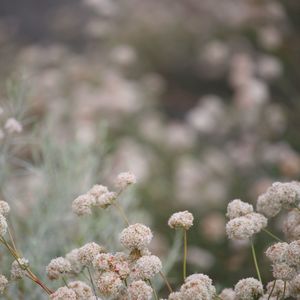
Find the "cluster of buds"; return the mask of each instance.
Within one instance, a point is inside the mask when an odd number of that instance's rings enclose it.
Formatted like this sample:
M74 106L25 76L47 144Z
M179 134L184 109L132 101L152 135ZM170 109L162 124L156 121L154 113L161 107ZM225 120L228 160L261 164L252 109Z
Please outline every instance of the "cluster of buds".
M104 209L108 207L113 204L116 200L118 195L126 188L131 185L136 183L136 177L130 172L123 172L118 175L115 181L115 185L117 192L110 191L106 186L102 185L95 185L86 193L77 197L72 204L72 208L73 212L79 216L88 215L92 214L92 207L98 207Z
M238 199L235 199L228 204L227 211L227 216L230 219L226 225L226 231L229 238L235 240L247 240L267 226L267 219L262 214L254 212L253 206Z
M261 195L259 197L257 201L257 211L263 214L267 217L274 217L280 212L282 208L290 208L297 207L299 203L300 199L300 186L299 182L291 182L287 183L275 182L269 187L267 191Z

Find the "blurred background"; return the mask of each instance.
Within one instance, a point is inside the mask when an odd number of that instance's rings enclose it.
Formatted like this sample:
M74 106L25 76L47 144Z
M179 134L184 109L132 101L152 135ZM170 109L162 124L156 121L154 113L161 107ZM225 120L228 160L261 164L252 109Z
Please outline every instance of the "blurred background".
M10 0L0 2L0 75L1 129L7 119L13 117L22 124L23 131L19 133L8 133L1 131L0 194L12 207L11 220L19 246L32 264L35 271L45 277L44 268L52 258L92 240L105 244L109 250L120 249L118 234L123 225L112 210L95 212L91 218L79 219L73 215L70 208L73 199L96 183L111 184L119 172L128 170L136 174L139 183L127 193L122 201L132 221L145 222L153 228L155 235L152 251L164 258L171 283L180 284L181 252L173 231L166 226L169 215L175 211L189 209L195 216L195 224L189 235L189 272L203 272L212 277L218 288L232 286L239 278L256 275L247 244L229 242L225 235L225 214L227 203L236 197L254 204L257 198L274 181L298 180L300 173L300 88L300 2L296 0L275 1L244 0L159 0L114 0L30 0L24 1ZM26 282L10 287L11 299L20 298L30 290L33 299L44 299L39 290ZM271 273L262 252L270 241L266 236L258 236L257 241L264 278L269 280ZM1 249L0 256L1 269L9 269L9 260ZM269 226L276 233L280 218Z

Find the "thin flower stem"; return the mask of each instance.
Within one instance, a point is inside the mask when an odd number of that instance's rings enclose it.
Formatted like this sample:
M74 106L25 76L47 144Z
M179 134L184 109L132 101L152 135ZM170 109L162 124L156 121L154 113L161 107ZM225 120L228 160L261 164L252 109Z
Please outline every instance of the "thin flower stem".
M278 237L272 233L268 230L266 229L262 229L263 231L276 240L280 242L283 242L283 240L282 240Z
M267 300L271 300L270 299L275 288L276 283L276 279L275 278L274 283L273 285L270 293Z
M287 282L285 280L284 282L284 286L283 295L282 299L285 299L286 286Z
M15 259L19 265L21 269L27 272L27 277L31 278L30 279L41 287L49 295L53 293L41 280L39 280L37 276L30 270L28 266L24 266L20 264L19 260L20 258L19 256L3 237L0 237L0 242L2 242L8 250L9 252Z
M98 299L95 286L92 275L90 271L89 267L87 267L88 272L90 281L93 289L94 295L96 300Z
M10 229L10 226L8 226L7 229L10 239L10 240L12 244L12 246L15 252L18 254L18 253L15 242L14 243L14 239Z
M262 283L261 275L260 272L258 264L255 250L254 245L252 240L251 239L251 244L252 254L256 270L259 281Z
M166 285L170 293L174 292L173 291L173 290L167 278L161 270L159 273Z
M114 203L113 201L113 206L118 210L127 226L131 225L130 224L126 215L122 207L115 201Z
M155 300L159 300L158 296L154 287L153 286L153 285L150 279L148 280L150 287L151 285L151 289L152 288Z
M184 249L183 264L183 280L187 279L186 278L186 268L187 252L187 230L184 229Z
M68 284L64 276L62 276L62 281L64 282L65 286L69 287L68 286Z

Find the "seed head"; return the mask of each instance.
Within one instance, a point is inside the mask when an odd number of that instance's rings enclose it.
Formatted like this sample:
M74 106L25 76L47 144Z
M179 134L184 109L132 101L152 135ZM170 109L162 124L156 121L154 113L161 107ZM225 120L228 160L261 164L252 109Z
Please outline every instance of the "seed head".
M11 279L14 280L21 279L26 274L26 270L25 269L29 266L29 262L27 259L23 258L19 258L17 262L17 260L13 261L12 265L11 266Z
M226 216L230 219L233 219L239 217L244 216L248 214L253 212L253 207L252 205L242 201L239 199L235 199L228 204L227 208L227 212Z
M263 295L263 287L261 283L261 282L256 279L252 278L247 278L241 280L236 284L234 289L236 296L237 299L244 300L250 300L255 299L259 296Z
M169 218L168 224L171 228L175 229L180 228L184 228L182 229L188 230L193 224L194 217L193 216L190 212L186 211L183 211L175 213Z
M141 280L137 280L139 281L134 281L129 285L128 289L129 299L134 300L151 300L152 298L152 292L153 292L152 288L143 281Z
M7 224L6 218L1 214L0 215L0 236L4 236L6 234L8 225Z
M62 275L70 272L71 270L71 266L70 262L66 259L62 257L58 257L56 258L51 260L47 267L46 266L46 271L47 275L50 280L56 280L60 278L61 276Z
M153 237L153 235L149 227L139 223L138 223L131 225L126 228L121 232L120 237L120 241L123 246L128 249L133 250L135 249L142 250L148 246L151 241Z
M116 297L120 292L123 286L122 280L120 278L116 273L109 271L99 274L99 275L96 279L96 285L102 295L108 297L108 296L112 296Z
M69 283L68 282L68 287L74 291L76 295L77 298L75 299L80 300L85 300L92 299L93 295L92 288L85 283L81 281L73 281Z
M8 280L7 279L4 275L0 274L0 294L4 294L3 293L6 288L8 284Z
M51 294L49 298L52 300L77 300L77 297L75 291L67 287L61 287L52 294Z
M156 256L155 255L152 255L148 256L143 256L137 260L133 267L132 273L133 271L132 277L136 280L140 279L144 280L148 280L155 276L156 274L160 272L162 268L162 264L160 259Z
M296 269L290 266L286 263L277 263L272 265L273 269L273 277L277 279L281 279L285 281L287 280L291 280L296 274Z
M272 245L266 250L266 256L274 263L278 263L285 262L287 257L287 252L289 245L289 244L284 242L280 242Z
M94 199L89 194L85 194L78 197L74 200L72 204L72 208L73 212L79 216L88 215L89 215L92 213L91 208Z
M129 172L121 172L117 177L115 183L116 188L122 190L129 186L130 185L135 184L137 181L136 177L133 173Z
M78 259L80 263L84 266L86 266L91 265L97 254L105 252L104 248L97 244L93 242L86 244L80 248L78 250Z
M10 210L9 204L6 201L0 200L0 214L4 215L2 216L7 216Z

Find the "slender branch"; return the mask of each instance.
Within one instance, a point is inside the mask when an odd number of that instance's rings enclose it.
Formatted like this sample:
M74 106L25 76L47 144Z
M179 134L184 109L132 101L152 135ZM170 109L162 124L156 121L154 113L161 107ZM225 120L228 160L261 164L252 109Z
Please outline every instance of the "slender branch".
M130 224L126 215L122 207L115 201L112 205L117 209L124 220L124 221L128 227Z
M261 275L260 272L258 264L255 250L254 245L252 240L251 239L251 244L252 254L256 270L259 281L262 283Z
M20 264L19 260L20 258L16 252L14 250L8 243L4 238L5 237L0 237L0 242L2 242L8 250L10 254L14 257L17 262L22 270L26 271L28 276L27 277L37 284L43 289L45 290L48 295L52 294L53 292L33 273L28 266L24 266Z
M93 289L94 295L96 300L98 299L96 290L92 275L90 271L89 267L87 267L88 272L91 284Z
M285 299L286 286L287 284L286 279L284 282L284 286L283 295L282 299Z
M283 242L283 240L282 240L278 237L272 233L268 230L266 229L262 229L263 231L276 240L280 242Z
M152 288L155 299L155 300L159 300L158 296L154 287L153 286L153 285L150 279L148 280L150 287L151 285L151 289Z
M275 288L276 283L276 279L275 278L274 283L273 285L270 293L267 300L271 300L270 299Z
M187 279L186 278L186 268L187 252L187 230L184 229L184 249L183 264L183 280Z
M173 291L173 290L167 278L161 270L159 273L166 285L170 293L174 292Z

